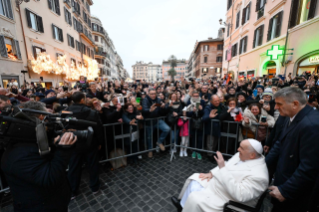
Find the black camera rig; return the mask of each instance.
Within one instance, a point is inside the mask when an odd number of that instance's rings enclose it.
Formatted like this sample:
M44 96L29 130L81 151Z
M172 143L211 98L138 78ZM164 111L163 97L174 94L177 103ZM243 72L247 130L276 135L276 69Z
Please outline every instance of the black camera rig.
M29 109L25 109L17 107L11 107L4 110L0 116L0 143L6 145L7 143L12 141L17 142L36 142L38 145L40 156L45 155L51 152L50 144L53 144L61 148L69 148L72 146L59 145L60 139L54 142L54 138L60 135L61 138L65 132L69 131L73 133L77 138L76 146L82 146L82 148L86 148L90 146L92 141L94 132L92 126L97 126L97 123L89 121L77 119L72 116L72 112L64 111L58 114L53 114L43 111ZM88 128L84 130L75 130L77 129L67 130L70 123L73 126L87 126ZM43 121L27 114L34 114L43 115L44 117Z

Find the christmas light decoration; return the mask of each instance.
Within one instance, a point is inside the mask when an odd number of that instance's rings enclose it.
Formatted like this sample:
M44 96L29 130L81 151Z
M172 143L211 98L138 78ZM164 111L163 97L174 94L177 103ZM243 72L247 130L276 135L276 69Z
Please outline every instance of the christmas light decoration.
M61 56L57 56L59 57L55 63L51 60L50 55L48 55L44 52L37 54L37 59L32 58L31 63L31 65L32 69L35 73L40 74L43 72L51 73L52 74L59 75L63 74L67 76L65 77L70 80L79 80L81 75L82 76L87 77L88 80L93 80L99 76L99 71L98 64L96 60L88 60L87 62L88 64L86 68L82 65L77 67L72 60L70 68L66 62L66 55Z

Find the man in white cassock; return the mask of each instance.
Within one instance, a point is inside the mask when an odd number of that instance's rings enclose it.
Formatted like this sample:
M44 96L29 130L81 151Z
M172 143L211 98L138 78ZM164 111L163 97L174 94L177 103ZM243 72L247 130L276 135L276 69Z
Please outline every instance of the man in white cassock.
M171 198L178 211L189 212L216 212L223 211L223 205L230 200L242 203L252 207L255 207L259 198L268 186L269 178L264 156L262 154L263 151L262 146L257 140L251 139L241 141L238 151L229 161L225 163L222 154L218 151L216 159L218 166L206 174L194 174L187 179L179 196L179 198L173 197Z

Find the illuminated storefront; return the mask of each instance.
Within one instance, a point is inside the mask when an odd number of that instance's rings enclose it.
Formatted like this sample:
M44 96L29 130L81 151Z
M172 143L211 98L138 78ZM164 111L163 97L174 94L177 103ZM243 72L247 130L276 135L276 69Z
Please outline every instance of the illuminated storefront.
M311 56L307 57L304 59L302 59L298 65L297 74L299 75L303 73L303 72L307 72L311 74L314 73L312 72L318 73L319 69L319 53L318 53Z

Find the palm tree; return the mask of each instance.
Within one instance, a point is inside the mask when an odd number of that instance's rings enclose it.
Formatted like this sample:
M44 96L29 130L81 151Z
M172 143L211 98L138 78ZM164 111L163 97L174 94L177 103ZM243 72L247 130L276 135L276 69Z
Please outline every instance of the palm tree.
M177 66L177 60L175 56L173 55L172 54L168 60L170 62L170 66L171 68L168 72L168 73L171 77L172 81L174 81L174 75L175 77L177 73L176 72L174 68Z

